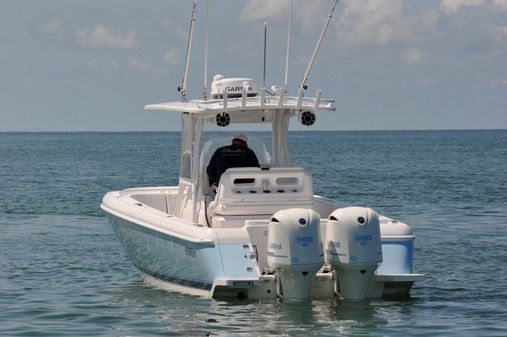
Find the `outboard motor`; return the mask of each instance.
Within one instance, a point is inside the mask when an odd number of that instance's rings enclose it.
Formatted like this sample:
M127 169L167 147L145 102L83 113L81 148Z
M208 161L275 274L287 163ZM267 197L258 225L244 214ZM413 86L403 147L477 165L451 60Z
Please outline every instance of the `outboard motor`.
M311 209L294 208L280 211L273 215L268 230L268 238L267 261L268 265L275 270L277 276L278 286L278 295L284 298L293 298L298 299L307 298L315 275L324 263L324 257L322 243L320 232L320 215Z
M378 266L382 261L382 252L379 219L377 213L371 209L359 207L348 207L335 210L329 217L326 228L325 245L325 250L326 262L332 265L338 275L339 291L343 299L347 299L358 300L367 298L368 287L372 279L374 273Z

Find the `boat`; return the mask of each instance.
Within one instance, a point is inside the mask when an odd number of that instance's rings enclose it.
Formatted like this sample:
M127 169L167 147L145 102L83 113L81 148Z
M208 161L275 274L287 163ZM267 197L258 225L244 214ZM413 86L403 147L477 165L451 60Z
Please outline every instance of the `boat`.
M194 0L184 76L181 87L182 101L147 105L144 109L177 112L182 120L179 181L178 186L140 187L108 192L103 198L101 207L126 253L141 274L145 283L164 289L214 299L325 299L360 300L393 296L409 296L413 283L423 279L425 275L413 273L414 233L407 224L379 214L373 209L353 205L314 194L311 172L291 162L288 144L290 119L296 119L304 125L311 126L321 112L336 111L335 100L323 98L321 89L311 96L305 92L309 66L296 95L289 95L286 86L273 86L269 92L252 78L213 76L209 98L205 87L203 98L186 99L186 81L196 4ZM210 185L206 168L215 150L231 142L231 138L210 138L205 129L206 124L225 128L238 123L271 125L271 148L260 139L250 136L247 145L256 153L260 167L232 167L223 172L217 185ZM312 64L336 5L335 1L310 63Z

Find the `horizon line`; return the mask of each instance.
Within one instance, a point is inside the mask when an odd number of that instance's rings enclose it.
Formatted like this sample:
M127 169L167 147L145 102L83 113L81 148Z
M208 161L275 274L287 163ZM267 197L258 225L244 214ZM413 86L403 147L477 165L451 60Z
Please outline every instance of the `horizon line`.
M438 129L366 129L335 130L327 129L289 130L289 132L367 132L408 132L412 131L416 132L429 131L507 131L507 128L476 128L450 129L446 128ZM173 132L181 132L181 130L4 130L0 130L0 133L150 133ZM206 130L202 132L236 132L239 130L233 129L228 130ZM271 130L243 130L246 132L253 132L257 133L264 132L271 132Z

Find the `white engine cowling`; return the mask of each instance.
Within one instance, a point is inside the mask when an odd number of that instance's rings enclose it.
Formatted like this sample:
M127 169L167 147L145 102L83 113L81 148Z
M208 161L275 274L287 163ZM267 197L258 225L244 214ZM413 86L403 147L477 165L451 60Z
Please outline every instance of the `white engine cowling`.
M378 214L372 209L360 207L348 207L335 210L328 218L326 229L325 244L325 250L326 262L332 265L338 275L340 295L345 299L362 299L367 298L368 287L372 279L374 273L378 266L382 261L382 251L380 229Z
M313 280L317 271L322 267L324 260L322 242L320 232L320 215L311 209L294 208L280 211L273 215L268 228L268 240L267 261L269 266L275 270L280 285L279 294L286 298L307 298Z

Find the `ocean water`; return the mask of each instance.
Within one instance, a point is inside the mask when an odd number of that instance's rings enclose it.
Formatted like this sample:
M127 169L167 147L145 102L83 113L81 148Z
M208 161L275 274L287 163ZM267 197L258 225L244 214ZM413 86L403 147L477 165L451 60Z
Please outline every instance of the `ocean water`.
M417 237L415 245L415 272L428 274L424 281L415 284L411 298L397 301L385 299L357 302L340 302L335 300L282 303L275 301L244 301L222 302L162 291L143 284L137 271L127 258L99 208L101 199L107 191L137 186L175 185L177 181L179 142L179 133L0 133L0 336L507 336L507 130L491 131L299 132L291 133L290 146L294 162L312 171L316 193L358 205L372 207L381 213L410 224ZM260 138L268 139L268 134L259 133Z

